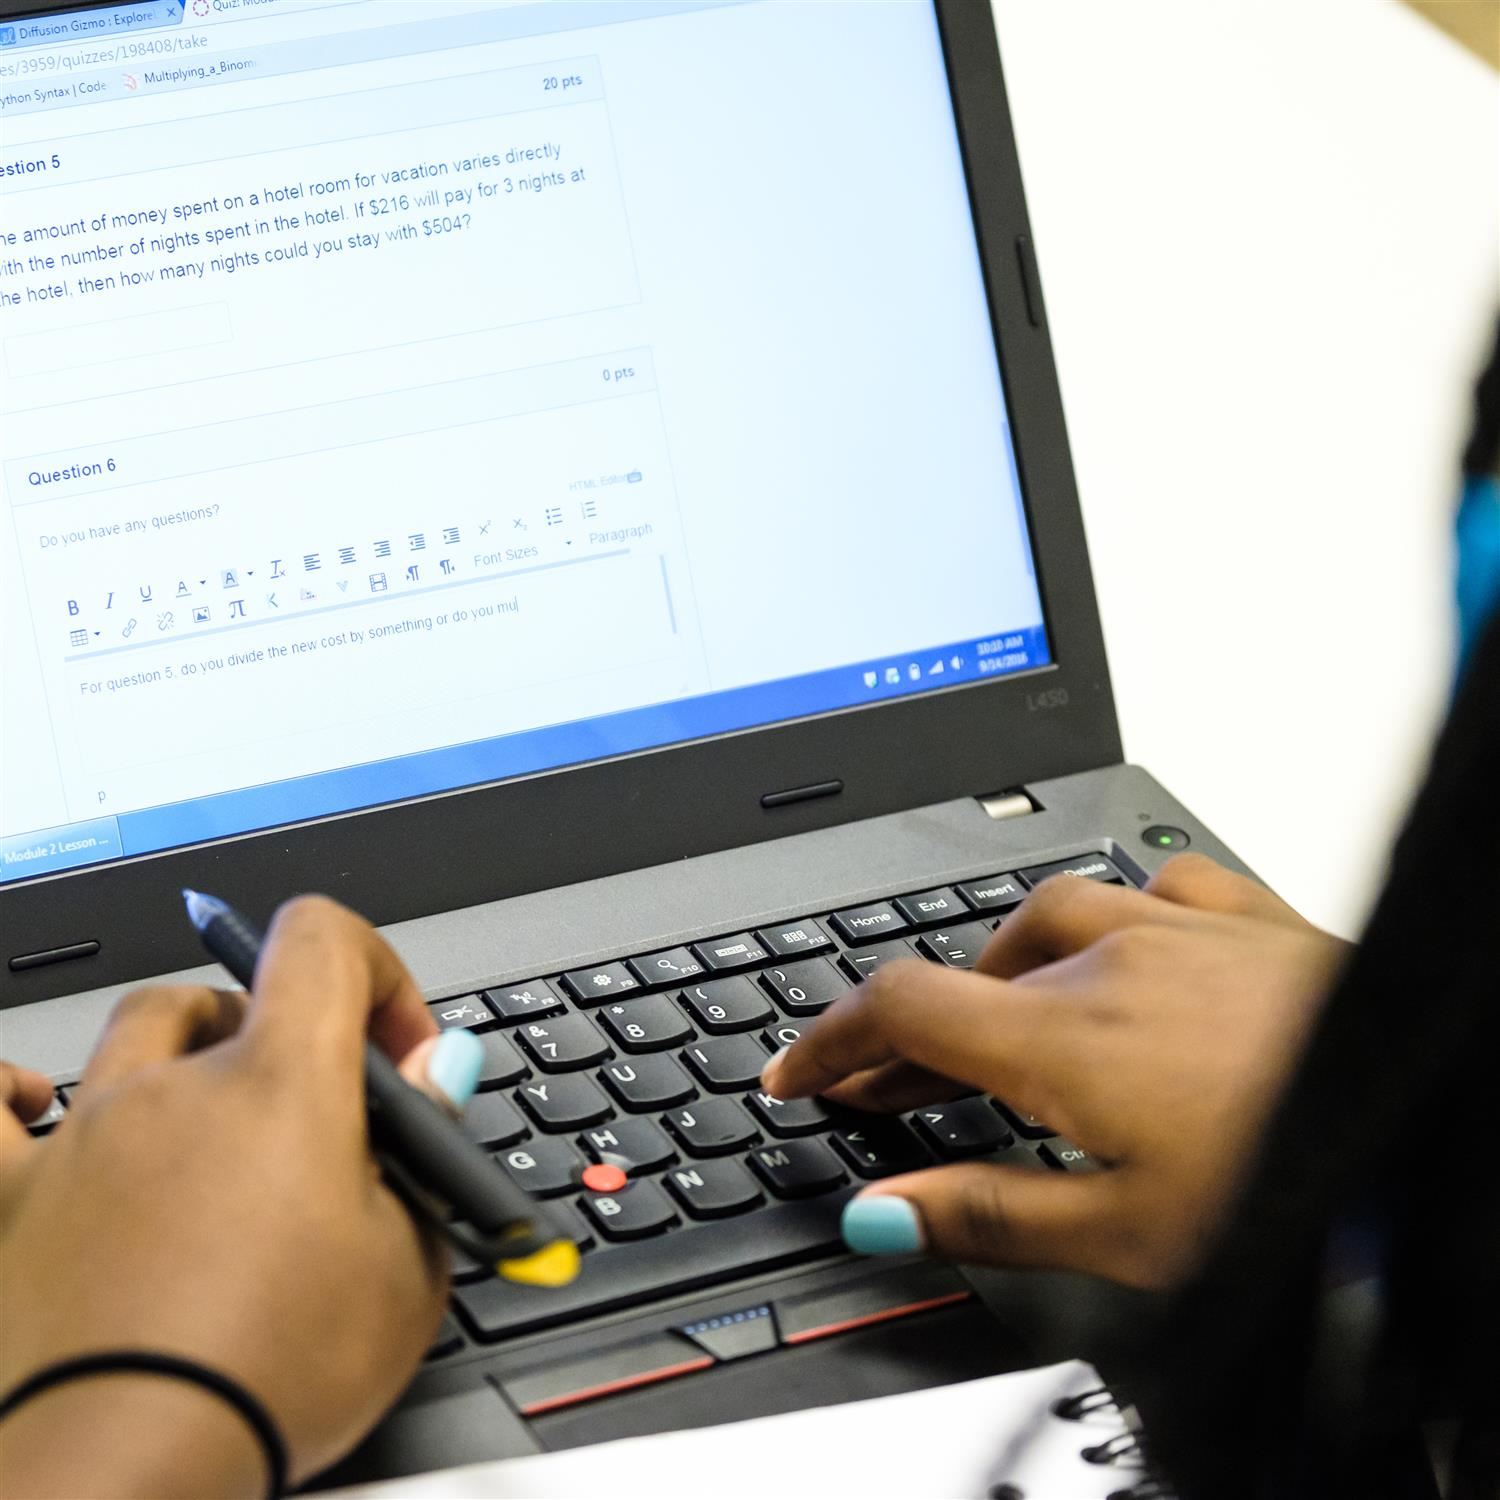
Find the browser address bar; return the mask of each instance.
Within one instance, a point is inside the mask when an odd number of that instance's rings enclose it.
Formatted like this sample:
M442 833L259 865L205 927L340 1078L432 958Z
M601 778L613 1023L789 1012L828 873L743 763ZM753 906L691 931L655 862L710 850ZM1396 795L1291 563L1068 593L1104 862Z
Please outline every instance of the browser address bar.
M143 58L206 51L210 46L210 37L200 32L188 34L153 35L92 44L65 51L60 49L20 55L0 62L0 79L18 79L64 75L109 66L117 66Z
M430 20L333 33L259 46L219 51L208 44L208 33L199 32L172 38L184 47L136 53L104 70L58 73L32 80L32 88L0 91L0 113L5 116L167 92L248 77L274 77L318 69L472 47L600 25L606 19L611 24L742 4L752 0L617 0L604 9L594 0L552 0L450 14ZM130 43L105 44L96 50L127 49ZM136 39L139 46L167 40L155 37ZM202 37L203 49L190 43Z

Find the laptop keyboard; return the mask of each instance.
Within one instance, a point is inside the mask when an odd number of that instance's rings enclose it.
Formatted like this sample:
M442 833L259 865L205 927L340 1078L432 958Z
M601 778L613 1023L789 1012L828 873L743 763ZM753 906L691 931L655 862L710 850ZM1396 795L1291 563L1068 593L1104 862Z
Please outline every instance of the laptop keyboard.
M512 1180L545 1203L583 1251L581 1275L563 1290L516 1287L455 1252L453 1305L471 1337L485 1344L838 1252L841 1208L862 1184L935 1163L978 1157L1039 1170L1094 1171L1089 1155L1033 1117L978 1094L897 1117L862 1115L813 1100L781 1101L758 1086L764 1063L840 995L893 959L914 957L960 969L972 968L989 937L1034 885L1057 872L1120 884L1131 883L1109 857L1092 854L933 888L450 998L429 1006L439 1027L473 1029L486 1049L479 1089L465 1113L464 1128ZM428 1358L450 1355L463 1344L450 1321ZM32 1130L43 1134L65 1116L67 1089Z
M430 1007L439 1026L475 1029L487 1049L480 1089L465 1115L466 1129L513 1180L547 1203L583 1250L583 1271L570 1288L542 1290L511 1285L461 1257L454 1259L454 1303L471 1336L488 1343L840 1251L841 1208L862 1184L939 1162L981 1157L1040 1170L1093 1171L1089 1154L999 1101L976 1095L897 1117L861 1115L813 1100L781 1101L758 1087L764 1063L840 995L893 959L914 957L956 968L972 968L993 932L1037 882L1059 872L1124 884L1128 879L1107 856L1092 854L915 892L460 996Z

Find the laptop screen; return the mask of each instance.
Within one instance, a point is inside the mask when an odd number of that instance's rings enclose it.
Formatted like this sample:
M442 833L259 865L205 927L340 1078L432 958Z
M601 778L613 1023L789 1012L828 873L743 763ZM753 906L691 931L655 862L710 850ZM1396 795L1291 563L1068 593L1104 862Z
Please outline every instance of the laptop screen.
M148 0L0 21L0 879L14 880L956 685L1046 664L1049 652L937 25L928 1L809 5L796 0L519 0Z

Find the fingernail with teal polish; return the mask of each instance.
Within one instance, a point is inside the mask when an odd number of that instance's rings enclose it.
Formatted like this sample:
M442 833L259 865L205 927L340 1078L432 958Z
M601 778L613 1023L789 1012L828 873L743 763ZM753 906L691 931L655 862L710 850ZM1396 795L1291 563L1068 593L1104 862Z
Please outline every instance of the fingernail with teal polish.
M844 1208L841 1220L842 1237L849 1248L858 1253L870 1255L893 1255L917 1252L923 1248L924 1238L921 1222L915 1209L908 1201L894 1195L871 1195L854 1198Z
M445 1094L459 1110L465 1106L476 1090L483 1062L484 1048L478 1037L466 1029L456 1028L442 1032L429 1059L427 1070L429 1080Z

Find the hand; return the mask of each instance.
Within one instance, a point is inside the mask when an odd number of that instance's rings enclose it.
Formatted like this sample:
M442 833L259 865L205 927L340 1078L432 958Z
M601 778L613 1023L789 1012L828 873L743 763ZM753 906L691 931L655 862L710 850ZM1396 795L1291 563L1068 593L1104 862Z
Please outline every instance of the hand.
M362 1058L367 1033L418 1082L439 1045L419 989L391 950L362 920L321 897L285 905L271 927L252 998L200 988L146 988L125 998L112 1017L62 1123L47 1139L33 1142L15 1117L0 1115L0 1392L53 1361L86 1352L145 1349L196 1359L238 1381L267 1407L288 1441L294 1481L315 1472L353 1446L397 1396L431 1343L448 1289L445 1254L380 1180L367 1146ZM31 1400L0 1425L6 1495L264 1493L265 1464L244 1423L211 1395L160 1377L106 1376L64 1384ZM37 1075L5 1068L0 1087L23 1120L46 1106L51 1087ZM445 1034L440 1059L478 1047L466 1033ZM477 1058L453 1092L467 1097L478 1071Z
M1068 1175L976 1162L884 1179L845 1208L845 1234L857 1248L916 1249L971 1263L1074 1269L1149 1288L1171 1284L1190 1271L1224 1214L1313 1019L1349 949L1307 923L1271 893L1199 856L1173 858L1142 892L1065 876L1043 883L998 930L972 973L912 961L891 964L833 1006L765 1069L764 1086L782 1098L819 1094L852 1108L902 1112L981 1088L1044 1120L1110 1168L1095 1174Z

